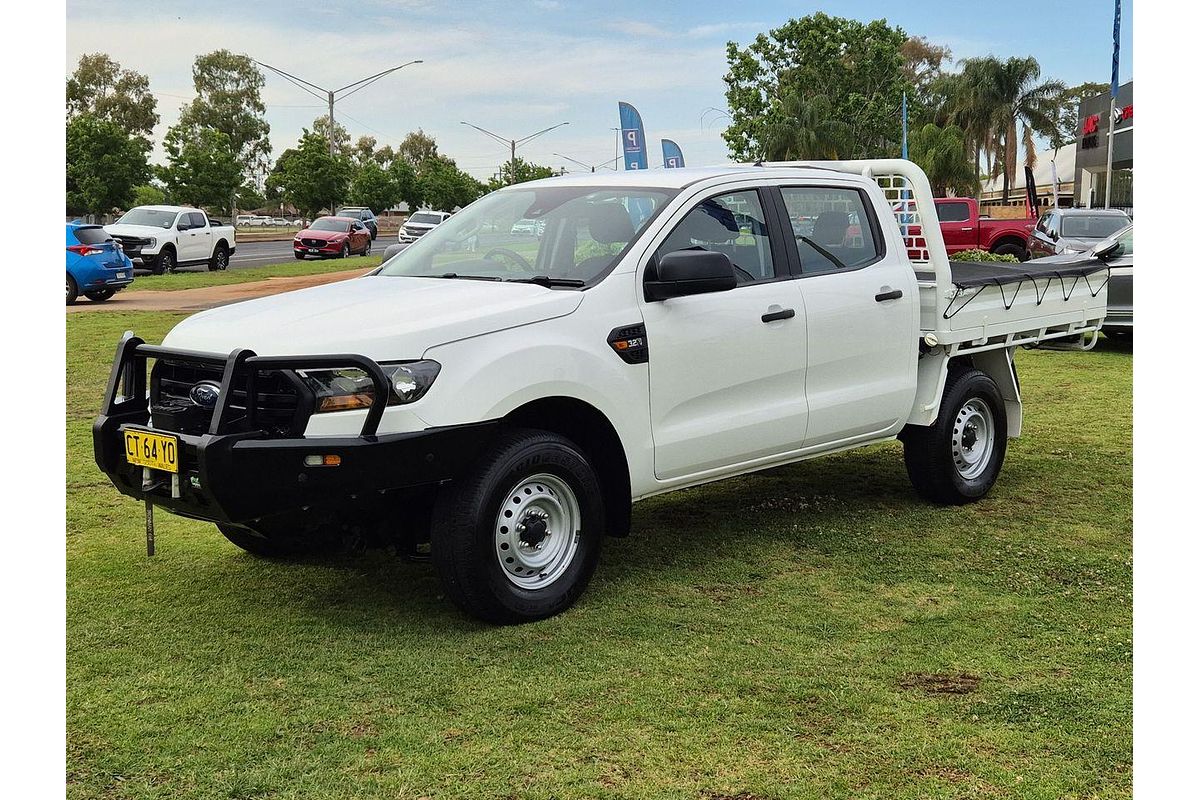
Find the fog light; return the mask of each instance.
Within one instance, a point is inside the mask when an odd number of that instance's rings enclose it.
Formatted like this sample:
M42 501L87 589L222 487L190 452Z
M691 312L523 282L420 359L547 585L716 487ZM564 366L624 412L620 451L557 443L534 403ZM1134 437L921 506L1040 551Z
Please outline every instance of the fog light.
M340 466L341 462L341 456L334 454L326 455L307 455L304 460L305 465L310 467L329 466Z

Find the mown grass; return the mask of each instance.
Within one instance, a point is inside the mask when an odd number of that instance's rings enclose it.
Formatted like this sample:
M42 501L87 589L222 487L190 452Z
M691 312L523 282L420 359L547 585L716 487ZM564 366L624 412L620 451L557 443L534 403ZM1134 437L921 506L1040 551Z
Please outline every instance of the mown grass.
M113 313L68 316L67 789L72 798L670 797L675 798L1105 798L1131 795L1131 353L1104 345L1093 353L1021 352L1019 362L1027 406L1025 436L1011 443L1001 482L986 500L966 508L936 508L917 501L907 483L897 444L851 452L654 499L636 506L632 538L609 541L593 584L576 608L551 621L515 628L489 628L462 617L441 597L432 569L379 553L304 564L265 563L237 550L208 525L158 514L158 556L145 558L141 506L116 494L92 463L89 431L117 335L130 328L154 342L180 317L166 314Z
M301 276L337 272L379 266L383 254L376 255L351 257L346 259L320 259L296 260L260 267L213 272L207 271L183 271L171 274L159 275L138 274L133 283L126 291L150 290L168 291L243 283L271 278Z

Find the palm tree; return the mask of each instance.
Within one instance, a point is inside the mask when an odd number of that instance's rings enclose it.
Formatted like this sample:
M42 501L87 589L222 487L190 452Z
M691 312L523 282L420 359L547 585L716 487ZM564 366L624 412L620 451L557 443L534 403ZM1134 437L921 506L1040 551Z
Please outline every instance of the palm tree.
M1025 165L1036 166L1035 134L1050 137L1055 133L1058 107L1057 98L1067 87L1059 80L1039 81L1041 73L1037 60L1032 57L1013 57L1003 61L991 57L964 60L958 105L967 124L963 127L972 134L979 149L1004 160L992 164L991 174L1003 176L1003 199L1008 200L1009 188L1015 177L1018 147L1018 128L1023 128L1021 138L1025 148Z
M849 133L849 125L833 118L832 104L824 95L813 95L802 98L794 91L786 94L779 102L765 128L763 139L765 159L773 161L837 159L840 152L845 152Z
M926 173L936 196L945 196L951 189L958 195L972 194L978 189L979 181L978 174L971 163L965 146L965 135L957 125L948 125L941 127L931 123L916 130L910 138L909 152L911 157Z

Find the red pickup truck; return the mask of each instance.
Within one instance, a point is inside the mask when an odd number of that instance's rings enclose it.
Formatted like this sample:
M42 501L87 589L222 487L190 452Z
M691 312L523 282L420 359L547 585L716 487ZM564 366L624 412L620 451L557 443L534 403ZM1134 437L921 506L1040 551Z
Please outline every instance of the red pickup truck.
M951 198L935 198L941 229L948 254L970 249L981 249L992 253L1013 255L1023 262L1030 257L1026 244L1028 237L1036 223L1036 219L1002 219L980 218L978 211L978 202L973 198Z

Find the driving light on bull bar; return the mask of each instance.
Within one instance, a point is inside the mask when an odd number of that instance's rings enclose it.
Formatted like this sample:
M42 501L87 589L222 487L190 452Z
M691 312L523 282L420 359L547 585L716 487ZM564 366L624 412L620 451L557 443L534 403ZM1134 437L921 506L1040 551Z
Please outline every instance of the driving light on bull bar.
M367 373L357 368L326 370L305 370L299 372L316 396L316 413L343 411L369 408L374 400L374 385ZM440 371L440 364L432 359L394 364L381 364L381 368L388 378L391 390L387 405L400 405L414 402L424 396Z

